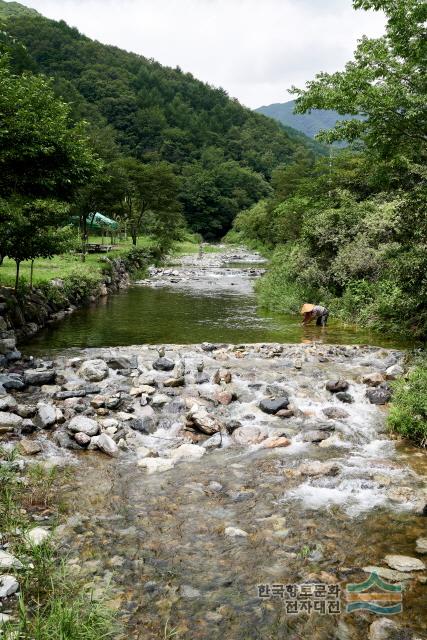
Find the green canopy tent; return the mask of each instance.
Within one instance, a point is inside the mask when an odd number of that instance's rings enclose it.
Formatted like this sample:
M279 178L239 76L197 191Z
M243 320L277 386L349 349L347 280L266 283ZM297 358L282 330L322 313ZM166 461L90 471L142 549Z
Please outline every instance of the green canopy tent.
M107 229L113 231L118 229L119 225L116 221L98 212L89 215L86 220L87 228L93 231L101 231Z

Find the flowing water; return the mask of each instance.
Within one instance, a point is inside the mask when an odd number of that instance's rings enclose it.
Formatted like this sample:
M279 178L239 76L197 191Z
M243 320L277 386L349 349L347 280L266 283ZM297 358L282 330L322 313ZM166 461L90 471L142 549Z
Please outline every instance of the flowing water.
M365 581L364 566L385 566L382 559L389 553L415 556L415 539L426 536L426 519L418 513L427 500L425 485L426 457L423 452L389 439L385 429L385 408L368 403L360 376L402 362L403 352L382 347L402 347L378 336L338 326L302 330L295 319L262 315L256 307L251 284L262 266L251 257L243 272L212 257L199 264L186 257L179 266L152 272L150 279L96 308L80 312L38 338L26 350L54 354L56 367L72 382L77 379L67 363L68 354L76 354L76 347L97 347L77 352L84 357L107 357L113 353L136 357L140 371L150 371L157 352L148 344L167 344L166 356L184 362L186 386L168 390L168 402L156 410L157 429L152 434L135 434L115 460L95 452L66 454L74 469L72 479L62 490L70 513L59 532L70 569L97 591L108 587L111 604L118 609L123 639L239 640L284 639L355 640L367 638L376 614L363 611L345 613L345 584ZM141 448L148 449L154 461L170 460L183 438L183 416L194 402L204 406L225 424L238 419L242 429L253 429L254 438L240 445L224 431L219 446L207 451L201 459L181 460L162 473L148 474L141 465ZM260 598L257 585L288 585L319 582L332 592L335 584L342 591L341 614L288 613L285 598ZM404 581L403 611L394 619L421 634L426 631L426 585L416 578L420 571ZM295 415L285 419L263 413L259 408L261 398L286 393L291 399ZM324 388L327 379L348 379L353 402L345 405ZM104 392L127 391L132 387L132 373L113 374L105 382ZM334 472L313 474L301 472L302 463L333 463ZM269 449L262 444L263 437L288 437L291 446ZM237 399L228 405L217 404L217 392L229 389ZM232 383L211 382L218 367L232 374ZM203 341L242 344L207 350L199 345ZM64 456L64 452L49 441L46 458ZM324 409L346 409L339 418L326 419ZM197 365L203 358L206 381L197 383ZM305 436L319 429L329 437L321 441ZM242 535L229 535L228 527L240 528ZM137 416L146 409L137 405L132 408ZM360 347L364 342L374 343L376 347ZM116 348L134 343L146 346ZM355 345L341 348L328 343Z
M327 329L322 331L312 326L302 328L298 317L265 311L258 306L252 285L264 263L249 261L246 253L233 262L225 255L208 254L201 262L196 258L184 258L179 265L165 271L176 275L164 275L163 270L158 278L138 284L97 304L78 311L56 325L46 329L33 338L25 350L31 354L51 352L72 347L92 347L171 343L188 344L205 341L234 343L267 342L298 343L308 341L318 341L333 344L375 344L379 346L403 347L411 345L410 341L392 339L384 335L337 322L332 318Z

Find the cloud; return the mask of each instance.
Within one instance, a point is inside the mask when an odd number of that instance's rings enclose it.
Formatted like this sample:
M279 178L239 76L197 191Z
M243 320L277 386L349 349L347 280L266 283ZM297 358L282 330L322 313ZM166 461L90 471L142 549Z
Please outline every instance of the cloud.
M358 38L365 34L376 38L384 30L384 17L379 13L354 11L350 0L239 0L26 0L26 4L53 19L62 19L90 37L138 53L172 67L179 66L200 79L216 86L221 86L247 106L253 107L289 99L287 91L291 85L302 86L318 72L340 70L351 57Z

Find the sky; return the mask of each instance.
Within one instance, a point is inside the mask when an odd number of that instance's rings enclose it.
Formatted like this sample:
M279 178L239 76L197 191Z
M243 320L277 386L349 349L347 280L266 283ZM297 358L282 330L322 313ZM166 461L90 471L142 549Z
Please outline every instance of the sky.
M163 64L181 69L212 85L221 87L246 106L253 108L291 99L288 89L293 85L301 87L319 71L333 72L342 69L347 61L351 59L358 39L364 34L376 38L384 32L384 16L380 13L353 10L351 0L20 0L26 5L53 19L63 19L89 37L154 59Z

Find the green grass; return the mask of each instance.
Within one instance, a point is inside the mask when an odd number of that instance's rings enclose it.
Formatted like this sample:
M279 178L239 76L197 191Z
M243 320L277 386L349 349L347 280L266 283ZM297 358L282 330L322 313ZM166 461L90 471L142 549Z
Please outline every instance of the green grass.
M38 259L34 261L33 280L34 286L57 278L62 279L72 275L82 275L89 274L93 276L100 275L105 264L104 259L107 256L111 258L126 254L132 247L131 238L126 241L120 241L109 254L87 254L83 262L80 254L72 253L55 256L50 259ZM7 286L14 286L16 265L12 259L5 258L0 268L0 285ZM20 280L30 283L30 276L31 262L27 261L20 264ZM152 241L148 236L141 236L138 240L137 248L149 247ZM102 236L90 236L89 243L102 243ZM109 244L108 238L105 243Z
M427 447L427 357L417 359L416 364L409 371L406 377L400 379L393 383L394 389L393 399L388 418L388 424L390 429L404 437L411 440L421 447Z
M68 572L63 554L51 537L39 545L32 545L26 538L25 533L35 525L31 515L50 509L50 525L59 521L58 496L59 482L67 472L47 470L42 465L29 465L23 473L16 464L17 450L7 451L0 447L0 504L1 542L8 545L8 550L22 561L23 568L10 570L19 582L19 601L12 597L4 606L8 612L12 607L12 620L2 626L0 636L6 640L95 640L114 638L118 630L114 611L106 605L107 594L94 600L89 586L84 585Z

